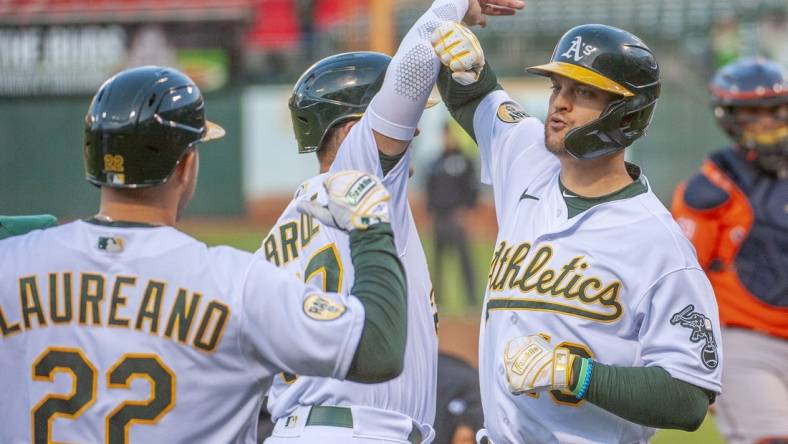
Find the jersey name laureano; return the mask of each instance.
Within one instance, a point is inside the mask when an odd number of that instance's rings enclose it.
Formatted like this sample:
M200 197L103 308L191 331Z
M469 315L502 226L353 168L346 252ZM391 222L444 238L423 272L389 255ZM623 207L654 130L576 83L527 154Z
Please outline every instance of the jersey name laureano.
M152 279L146 280L132 275L120 275L109 277L99 273L50 272L45 275L31 275L19 277L18 281L20 308L18 313L10 313L0 304L0 333L3 339L33 329L74 323L85 328L98 327L126 328L159 336L204 352L213 352L220 343L231 312L227 305L216 300L204 300L203 295L184 288L169 289L166 282ZM128 301L139 301L138 306L130 306Z
M551 245L542 245L532 253L532 245L528 242L517 245L509 245L503 240L496 249L491 265L487 290L490 295L486 310L507 310L518 309L555 312L561 314L577 316L599 322L612 322L620 318L623 313L623 307L620 301L622 283L618 280L608 283L597 277L587 276L581 273L590 266L583 256L576 256L557 269L547 266L555 254ZM529 298L517 298L521 295Z

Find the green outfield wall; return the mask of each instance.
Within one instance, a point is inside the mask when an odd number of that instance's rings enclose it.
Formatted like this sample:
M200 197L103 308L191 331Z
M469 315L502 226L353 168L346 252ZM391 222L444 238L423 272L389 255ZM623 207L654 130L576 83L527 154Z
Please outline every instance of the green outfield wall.
M98 189L85 181L82 157L83 118L90 101L90 97L28 97L18 99L0 98L0 214L51 213L62 218L84 217L94 214L98 205ZM225 91L206 96L208 118L226 127L227 135L224 139L204 145L200 152L200 179L196 196L188 210L189 215L241 215L245 209L242 193L240 129L240 91Z
M244 214L245 202L272 194L291 194L299 184L317 171L315 156L298 155L290 127L287 107L288 87L283 85L226 91L208 95L206 99L209 118L223 125L228 131L224 139L204 145L200 152L201 162L198 192L186 215L205 216L238 216ZM94 213L98 200L98 190L84 180L81 151L82 147L83 116L89 101L88 97L40 98L0 99L0 214L16 214L48 212L63 218L83 217ZM726 143L712 116L705 87L698 82L688 83L671 82L665 84L649 134L637 142L627 155L629 159L643 167L657 195L667 204L676 184L696 171L707 152ZM416 171L411 189L420 192L430 164L440 151L442 126L449 116L441 105L426 112L420 124L421 134L414 142L413 164ZM549 89L548 84L539 77L502 79L503 86L532 115L543 118L546 111Z

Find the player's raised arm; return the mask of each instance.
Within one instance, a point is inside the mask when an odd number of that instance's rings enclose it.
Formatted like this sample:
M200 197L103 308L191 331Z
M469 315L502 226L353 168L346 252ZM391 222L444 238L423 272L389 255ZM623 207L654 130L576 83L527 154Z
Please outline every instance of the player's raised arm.
M393 233L389 222L388 193L377 177L357 171L345 171L329 176L325 181L326 201L303 201L298 209L317 218L324 224L349 232L352 263L356 274L351 296L325 292L295 280L260 257L252 267L247 277L244 293L243 348L249 355L281 370L309 376L324 376L368 383L382 382L398 376L402 372L406 334L406 286L405 273L395 249ZM275 269L279 274L271 278L272 271L258 272L263 268ZM302 293L302 298L287 298L284 294ZM264 334L273 330L278 334Z
M455 119L477 143L479 142L474 128L474 116L479 105L484 98L493 91L502 89L494 72L485 59L484 53L478 38L467 28L462 24L455 22L447 22L435 29L431 36L431 43L435 52L442 64L437 81L438 90L448 110Z
M426 103L439 71L440 63L434 56L431 48L430 37L434 29L447 21L464 22L470 26L485 23L484 15L510 15L524 6L523 2L515 0L436 0L425 14L421 16L404 37L387 71L383 86L372 102L367 110L378 148L383 155L394 156L401 154L407 147L415 133L417 123L421 117Z

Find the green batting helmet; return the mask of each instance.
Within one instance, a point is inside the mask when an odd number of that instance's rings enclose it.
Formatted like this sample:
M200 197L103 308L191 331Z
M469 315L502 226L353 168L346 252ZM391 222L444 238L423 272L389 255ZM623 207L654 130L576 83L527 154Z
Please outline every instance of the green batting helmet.
M293 128L300 153L314 152L318 150L328 130L338 124L362 116L374 96L381 88L386 70L391 60L390 56L375 52L350 52L327 57L317 62L304 72L295 85L289 103Z
M622 150L644 135L651 121L660 91L659 68L653 53L638 37L626 31L606 25L589 24L575 27L566 32L556 45L550 63L528 68L528 72L543 76L560 75L620 96L609 104L596 120L568 132L564 141L567 152L579 159L594 159Z
M199 89L189 77L173 68L147 66L122 71L105 82L99 89L92 101L85 117L84 158L87 180L96 185L117 188L136 188L153 186L165 183L186 151L201 142L222 137L225 133L222 128L205 119L203 98Z

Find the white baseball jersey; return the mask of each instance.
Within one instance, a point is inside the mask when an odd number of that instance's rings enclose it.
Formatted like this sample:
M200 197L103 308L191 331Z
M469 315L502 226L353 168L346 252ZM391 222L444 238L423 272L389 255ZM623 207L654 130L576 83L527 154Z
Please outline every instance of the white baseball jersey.
M403 373L393 380L377 384L364 384L327 378L309 377L282 374L275 377L269 395L268 407L274 420L289 415L300 406L318 405L341 406L368 406L399 412L422 424L430 425L434 422L437 369L437 340L430 282L426 260L416 229L407 198L410 153L406 154L384 177L380 164L378 150L366 114L351 130L339 149L330 172L352 169L369 172L380 177L391 194L390 206L392 227L399 256L405 268L407 279L407 338ZM354 273L349 250L349 236L344 232L322 225L315 219L300 214L295 207L300 199L310 199L317 193L322 193L322 183L325 175L319 175L304 183L263 242L262 251L271 262L285 268L300 279L331 291L347 294L353 287Z
M693 249L662 204L650 190L633 197L601 203L571 218L559 182L560 162L545 148L543 122L526 116L504 91L495 91L484 98L475 112L474 127L481 153L483 181L493 186L499 231L489 277L482 320L479 357L481 389L486 426L494 443L615 442L647 442L654 430L627 421L573 396L545 391L538 396L512 395L508 390L503 360L505 343L518 336L543 333L553 346L567 346L574 352L613 366L660 366L677 379L720 393L721 357L718 311L710 284L697 263ZM647 187L646 178L637 177Z
M0 440L5 444L51 442L226 443L256 443L256 426L265 379L280 371L345 377L363 329L364 310L357 298L327 293L296 280L261 257L227 247L210 247L170 227L120 227L77 221L62 226L0 241L0 406Z

